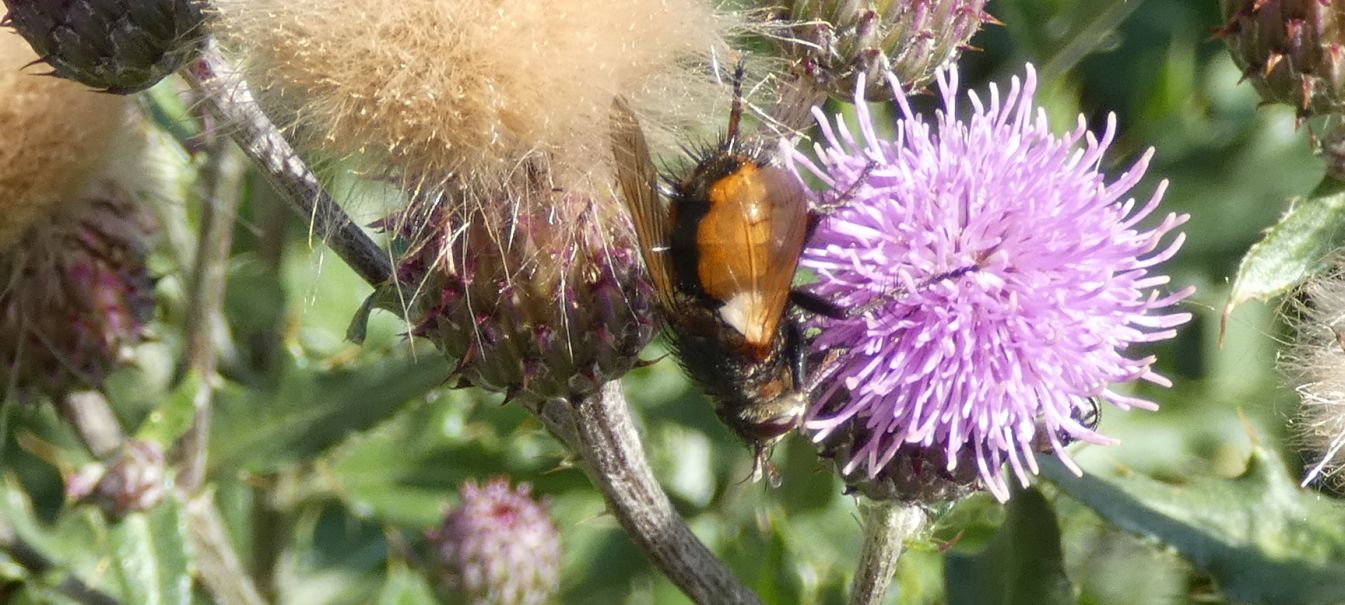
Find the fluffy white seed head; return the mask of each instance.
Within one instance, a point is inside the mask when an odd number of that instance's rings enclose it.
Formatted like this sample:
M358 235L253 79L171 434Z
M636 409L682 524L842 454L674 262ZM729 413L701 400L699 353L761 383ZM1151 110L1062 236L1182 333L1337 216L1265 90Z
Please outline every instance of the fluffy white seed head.
M1280 362L1281 368L1294 383L1303 403L1296 425L1298 439L1313 461L1303 481L1305 485L1320 478L1331 478L1338 482L1343 479L1341 472L1345 467L1345 258L1337 257L1332 262L1331 271L1306 284L1292 321L1296 328L1296 338L1293 346Z
M627 97L653 136L697 124L718 123L717 108L728 100L709 74L713 54L723 55L724 19L700 0L629 0L617 3L594 0L405 0L397 3L374 0L222 0L216 3L227 40L241 55L267 106L310 151L362 158L370 172L390 172L412 193L450 188L492 198L534 159L546 161L550 178L568 188L610 183L611 159L607 126L614 96Z
M125 147L137 144L131 120L135 110L132 99L93 91L72 81L41 75L49 68L31 63L38 59L26 41L11 30L0 28L0 132L4 135L0 148L0 212L5 216L0 222L0 251L11 248L33 224L52 215L63 204L79 200L87 188L118 172L115 158L126 157Z

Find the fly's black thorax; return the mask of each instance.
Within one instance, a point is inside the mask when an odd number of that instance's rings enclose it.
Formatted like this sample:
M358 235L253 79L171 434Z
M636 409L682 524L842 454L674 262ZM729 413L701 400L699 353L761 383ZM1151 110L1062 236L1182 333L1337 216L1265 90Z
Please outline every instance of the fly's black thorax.
M772 348L764 358L758 359L733 346L725 346L724 333L708 334L693 330L670 330L668 334L684 371L714 400L717 416L748 443L770 442L794 426L802 410L797 408L801 400L800 389L803 348L797 325L791 318L786 318L781 324Z

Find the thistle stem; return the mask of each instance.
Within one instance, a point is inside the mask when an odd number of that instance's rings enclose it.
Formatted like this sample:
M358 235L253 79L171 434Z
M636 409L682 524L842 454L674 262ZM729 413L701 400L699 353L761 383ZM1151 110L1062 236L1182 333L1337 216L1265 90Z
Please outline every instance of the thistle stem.
M852 586L850 605L876 605L883 602L904 549L904 541L927 524L927 515L918 504L894 502L875 502L863 498L861 505L864 516L864 542Z
M209 142L208 161L202 174L206 196L202 201L201 232L188 294L187 339L187 372L197 377L197 391L193 395L194 419L192 427L182 438L181 447L183 454L178 480L179 485L187 493L195 492L205 479L211 410L213 401L218 348L217 334L227 330L222 321L222 301L225 293L228 257L232 246L234 226L241 200L241 185L244 171L242 164L223 140L217 139Z
M210 491L206 490L191 498L186 508L191 536L201 580L208 588L216 603L223 605L265 605L266 603L246 572L230 541L224 521Z
M93 456L103 461L116 453L120 448L124 440L124 434L120 423L105 397L101 392L93 390L71 392L60 399L58 404L62 417L75 429L81 440Z
M228 132L297 213L310 223L313 234L323 241L367 282L375 286L389 283L393 275L389 257L344 211L323 187L278 129L262 111L244 79L222 54L214 38L208 38L199 57L184 73L188 81L201 95L209 111L228 127Z
M1326 165L1326 175L1337 182L1345 183L1345 124L1338 123L1330 128L1321 144L1321 154Z
M619 381L606 383L594 396L571 403L555 400L546 403L537 412L548 428L581 456L584 470L603 494L612 513L635 542L664 574L697 604L756 604L761 602L694 534L676 511L653 475L632 420Z

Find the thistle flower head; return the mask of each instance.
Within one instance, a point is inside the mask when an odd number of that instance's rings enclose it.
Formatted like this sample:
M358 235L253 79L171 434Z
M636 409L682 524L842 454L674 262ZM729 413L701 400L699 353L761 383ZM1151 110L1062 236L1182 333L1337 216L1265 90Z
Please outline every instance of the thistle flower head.
M1167 385L1135 346L1172 337L1191 314L1171 310L1191 289L1163 295L1158 289L1170 280L1152 269L1175 254L1184 237L1164 238L1188 218L1170 213L1151 228L1139 225L1157 209L1163 185L1142 205L1125 197L1144 174L1151 152L1111 182L1099 170L1116 128L1113 117L1099 139L1089 132L1082 116L1074 130L1060 137L1050 133L1044 111L1034 105L1035 73L1029 65L1025 79L1014 78L1006 95L993 86L987 99L971 93L965 103L958 98L956 71L941 73L937 82L943 105L931 125L915 115L900 94L896 94L896 139L881 139L867 107L857 98L859 138L839 117L834 122L816 111L825 140L816 146L816 163L797 151L789 156L799 174L814 176L846 200L819 228L801 260L820 278L814 292L851 311L843 320L816 319L818 349L842 351L826 372L804 429L827 448L832 437L845 440L842 472L858 483L934 459L951 479L970 463L985 486L1000 499L1008 498L1004 462L1024 483L1036 467L1033 451L1045 447L1077 471L1063 449L1070 441L1111 444L1086 421L1098 399L1123 408L1156 409L1155 403L1121 394L1109 385L1140 380Z
M543 505L534 500L526 483L512 489L506 479L498 478L481 485L469 481L461 489L462 503L447 514L442 525L429 534L447 588L471 605L539 605L547 602L559 587L561 556L559 534Z
M392 3L370 0L225 0L215 3L227 43L243 57L265 105L290 123L298 141L329 154L355 156L367 172L399 182L410 204L390 216L387 226L407 243L400 278L417 334L425 335L459 364L460 375L473 385L534 398L581 396L630 369L653 332L648 291L633 251L633 231L612 195L615 171L608 130L613 99L625 98L654 133L698 125L728 98L708 75L711 54L723 49L724 20L706 3L695 0L634 0L616 5L596 0L504 1L414 0Z
M42 393L56 398L75 388L95 387L122 360L127 349L138 341L153 310L153 282L145 265L155 222L134 198L145 185L144 172L126 165L143 157L132 99L97 93L73 82L25 73L21 68L37 58L25 42L12 32L0 31L0 129L6 141L0 150L0 256L0 397L15 394L26 400ZM136 183L124 182L131 174Z

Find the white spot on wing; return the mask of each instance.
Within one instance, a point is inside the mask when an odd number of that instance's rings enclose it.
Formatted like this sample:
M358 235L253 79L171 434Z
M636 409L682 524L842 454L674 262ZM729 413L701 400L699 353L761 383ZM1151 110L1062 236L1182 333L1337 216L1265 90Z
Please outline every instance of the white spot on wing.
M764 298L760 292L755 290L748 290L737 293L722 306L719 311L721 317L725 323L739 331L750 343L762 343L768 341L768 336L764 332L765 322L761 321L761 314Z

